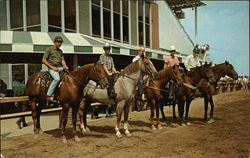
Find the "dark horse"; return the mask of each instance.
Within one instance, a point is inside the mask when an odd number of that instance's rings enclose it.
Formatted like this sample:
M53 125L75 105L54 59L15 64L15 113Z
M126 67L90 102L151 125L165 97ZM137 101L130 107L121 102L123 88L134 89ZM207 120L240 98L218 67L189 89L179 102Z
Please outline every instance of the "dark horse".
M59 100L63 105L63 111L68 111L69 106L72 105L73 121L73 125L75 122L75 116L77 112L79 104L82 98L82 91L83 89L90 79L98 82L101 84L106 86L108 83L106 76L101 64L96 63L94 64L88 64L81 67L68 74L64 75L61 82L58 87L59 87L58 94ZM34 126L34 133L39 135L39 132L42 132L40 124L40 116L42 108L46 102L46 96L48 85L41 83L42 78L46 72L36 72L28 79L26 87L26 93L29 97L29 102L31 107ZM75 134L75 127L72 132Z
M206 81L202 80L200 83L200 89L203 94L204 98L204 108L205 112L204 117L205 121L207 121L207 123L211 123L214 122L213 118L214 108L214 104L212 95L216 94L216 86L208 84ZM225 61L225 63L219 64L213 67L212 66L213 75L214 73L216 84L220 79L220 78L225 76L225 75L229 76L233 79L236 80L238 79L238 75L234 68L229 62ZM208 102L209 102L211 107L210 112L210 118L208 121L207 116L208 106Z
M159 119L159 106L160 108L159 102L162 100L163 96L164 95L162 95L166 85L170 79L178 83L182 83L183 80L182 79L180 71L177 66L172 66L174 67L168 67L158 72L158 79L156 80L150 80L148 86L146 87L147 101L151 108L151 114L150 118L151 122L151 128L154 130L156 130L156 128L161 129L161 127ZM154 112L156 108L156 123L154 123Z
M173 102L173 114L174 118L176 118L175 111L175 105L177 101L178 106L178 110L181 123L184 121L188 119L188 115L189 109L191 103L194 98L195 90L197 89L193 86L198 86L200 81L203 79L204 79L210 82L208 83L215 84L215 78L212 71L211 64L204 63L206 64L199 67L197 67L186 73L183 73L182 76L183 82L188 84L189 85L193 85L189 87L183 86L179 86L176 95L176 101ZM164 120L166 120L163 109L163 104L161 104L161 109L162 115ZM183 117L185 104L186 106L186 113L185 120Z

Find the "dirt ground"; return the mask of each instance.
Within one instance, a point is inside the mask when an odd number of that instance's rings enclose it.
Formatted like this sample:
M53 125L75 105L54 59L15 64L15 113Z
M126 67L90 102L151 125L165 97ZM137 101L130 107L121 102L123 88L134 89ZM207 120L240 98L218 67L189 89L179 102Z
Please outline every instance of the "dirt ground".
M204 110L202 99L196 99L191 105L190 110L191 126L173 126L168 125L164 122L162 122L163 129L153 131L150 129L149 118L150 111L136 112L132 112L130 116L130 127L131 137L126 137L125 135L121 138L116 138L114 129L115 121L115 117L110 119L104 119L89 123L90 132L83 135L78 131L81 141L76 143L72 138L71 128L67 128L68 144L63 144L61 139L59 129L48 131L36 138L31 134L3 139L1 143L1 151L6 158L56 158L63 157L67 158L98 157L109 157L116 158L120 157L124 158L141 157L145 158L149 157L192 158L237 158L250 157L250 91L238 91L234 92L221 94L214 97L215 103L215 122L211 124L206 124L202 122ZM171 123L172 119L171 108L166 107L164 108ZM121 131L124 135L124 130Z

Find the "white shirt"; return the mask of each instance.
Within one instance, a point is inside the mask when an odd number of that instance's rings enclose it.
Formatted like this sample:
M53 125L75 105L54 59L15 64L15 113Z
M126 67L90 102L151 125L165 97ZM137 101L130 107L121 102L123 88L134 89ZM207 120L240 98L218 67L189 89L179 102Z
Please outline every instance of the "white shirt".
M196 66L200 66L199 60L198 57L194 57L192 53L191 55L187 56L184 65L185 63L185 67L186 67L189 72L191 68L195 68Z
M134 62L140 59L141 57L139 55L135 56L132 60L132 62Z

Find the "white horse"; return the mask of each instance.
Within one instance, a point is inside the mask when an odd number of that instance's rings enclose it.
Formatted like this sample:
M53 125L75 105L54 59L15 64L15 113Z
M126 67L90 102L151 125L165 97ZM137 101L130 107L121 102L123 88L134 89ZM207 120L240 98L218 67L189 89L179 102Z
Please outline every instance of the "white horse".
M115 91L117 95L116 95L115 99L109 98L108 94L107 93L107 89L100 89L96 88L96 83L92 81L93 82L90 81L84 90L84 97L80 106L80 112L79 112L81 120L81 127L84 133L88 130L86 120L86 115L87 111L86 107L92 102L98 102L102 103L106 105L113 104L117 104L116 109L117 122L115 128L117 138L118 137L122 137L122 136L119 130L121 121L122 112L124 111L124 123L125 135L130 136L132 136L131 135L128 129L129 124L128 123L129 110L135 95L137 83L141 77L143 73L147 75L151 75L153 77L157 76L157 72L154 66L150 60L146 57L144 57L139 60L127 66L120 74L114 86Z

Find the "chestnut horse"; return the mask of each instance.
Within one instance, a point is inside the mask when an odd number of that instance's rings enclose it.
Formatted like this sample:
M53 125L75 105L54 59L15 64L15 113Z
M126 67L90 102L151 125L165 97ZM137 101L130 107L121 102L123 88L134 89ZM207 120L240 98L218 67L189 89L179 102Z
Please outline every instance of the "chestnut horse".
M146 87L147 101L151 108L151 114L150 118L151 122L151 128L154 130L156 130L156 128L161 129L161 127L159 119L159 109L160 105L159 104L163 97L163 94L165 87L169 80L173 80L174 81L178 84L183 82L180 71L177 65L172 67L168 67L158 72L158 76L157 80L150 80L148 86ZM154 123L154 112L156 109L156 123Z
M77 108L83 96L82 95L82 90L88 82L90 79L99 82L101 84L106 86L108 83L108 81L105 75L105 73L101 64L97 63L95 64L88 64L81 67L75 70L74 71L63 76L61 83L59 85L59 95L58 93L59 101L64 105L63 107L63 111L66 111L65 107L72 105L73 109L73 114L76 115L78 109ZM30 77L27 82L26 87L26 94L28 95L29 99L29 103L31 107L34 126L34 132L35 134L39 134L39 132L42 132L40 124L40 118L41 110L46 102L46 95L48 87L48 85L44 84L41 81L42 76L43 78L45 72L37 72L30 76Z
M177 101L178 106L178 110L180 119L182 125L184 125L184 122L187 121L188 117L189 108L191 103L194 98L196 87L190 88L182 86L179 86L176 95L176 99L173 103L173 113L174 119L176 119L175 110L175 105ZM215 84L215 79L211 66L210 68L211 64L204 63L206 64L199 67L197 67L186 73L182 74L182 78L183 82L189 84L189 85L198 86L200 81L203 79L208 80L210 84ZM163 104L161 105L161 109L162 115L164 120L166 120L163 109ZM184 112L184 108L186 105L186 115L184 120L183 116ZM188 124L189 124L189 122L185 122Z
M157 75L157 72L154 66L150 60L146 57L142 57L137 61L130 64L121 72L117 80L114 85L114 90L115 88L116 95L115 99L109 97L107 93L107 89L99 89L96 87L94 82L89 82L89 83L84 90L84 94L85 98L82 101L79 114L83 115L83 122L81 122L81 127L84 133L85 130L86 132L87 127L86 116L86 112L87 108L91 102L99 102L104 104L105 105L109 105L109 104L113 105L116 104L116 114L117 120L115 128L117 138L118 137L122 137L121 133L119 128L120 128L122 112L124 112L124 127L126 136L131 136L131 135L128 128L129 127L128 120L129 114L129 110L134 99L136 91L137 84L142 75L143 74L150 75L154 77L158 76ZM63 134L63 139L65 139L65 137Z
M203 94L204 98L204 111L205 109L204 118L206 122L207 120L207 123L211 123L214 122L213 118L214 108L214 104L212 94L213 96L216 92L217 91L215 86L213 85L208 84L207 82L203 80L200 84L200 89ZM233 66L227 61L224 62L226 63L219 64L211 68L213 72L215 77L216 83L221 79L219 78L226 76L226 75L230 77L235 80L236 80L238 79L238 75L236 71L235 71ZM210 112L210 117L209 121L207 118L208 104L209 102L211 107Z

